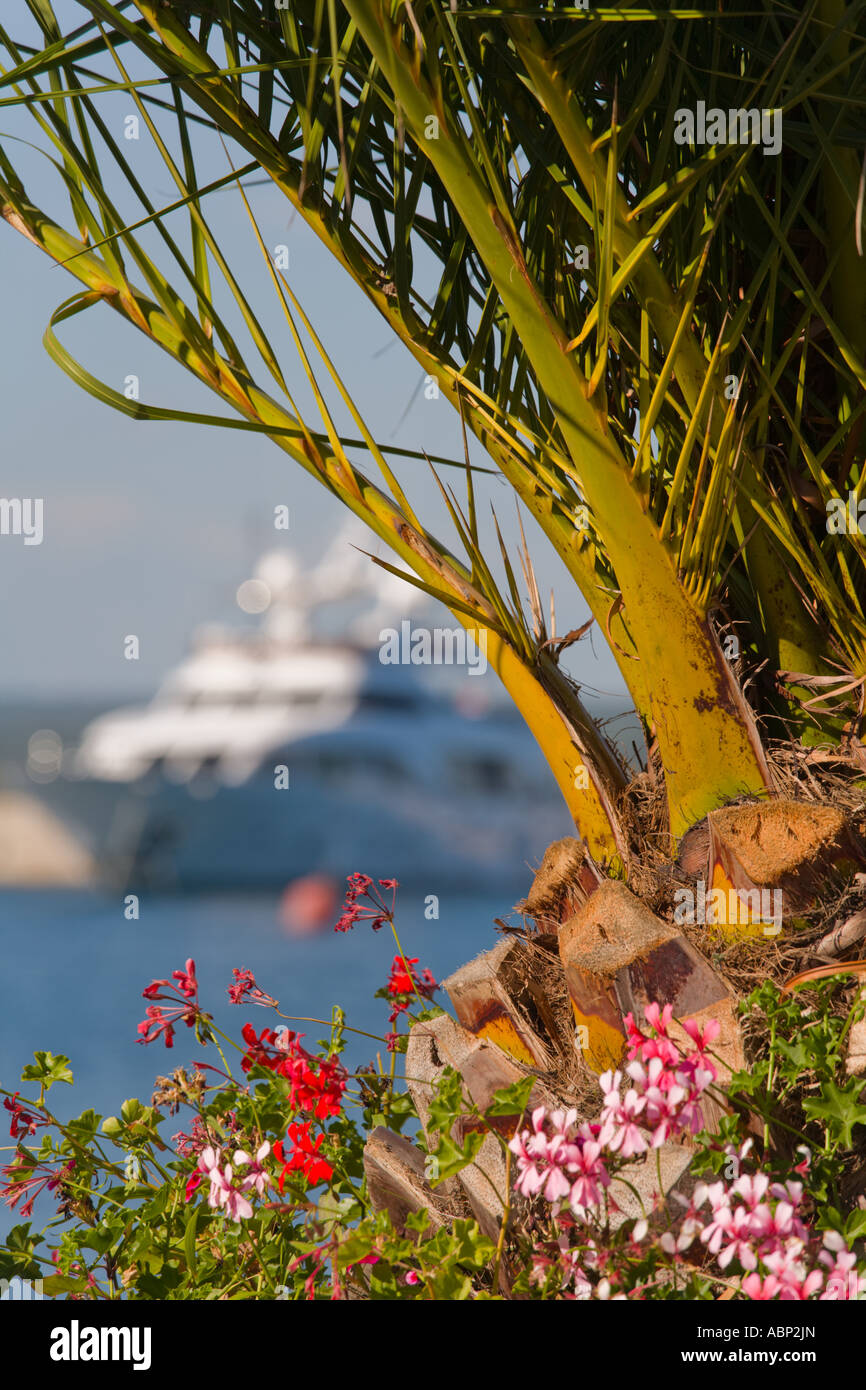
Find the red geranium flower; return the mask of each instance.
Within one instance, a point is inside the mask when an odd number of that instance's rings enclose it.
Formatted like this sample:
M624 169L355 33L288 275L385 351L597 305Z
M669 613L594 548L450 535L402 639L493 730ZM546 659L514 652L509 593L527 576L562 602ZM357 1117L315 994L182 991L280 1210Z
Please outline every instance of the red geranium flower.
M295 1109L312 1111L319 1120L340 1114L347 1073L337 1059L326 1059L320 1063L318 1071L308 1064L313 1060L299 1047L299 1055L294 1058L287 1058L280 1068L280 1073L292 1081L291 1102Z
M334 1058L319 1059L306 1051L300 1040L302 1036L287 1028L278 1034L267 1028L259 1036L248 1022L241 1031L248 1048L240 1064L245 1073L256 1063L286 1078L291 1084L290 1102L294 1109L310 1111L320 1120L340 1113L347 1077L346 1069Z
M333 1172L331 1165L318 1153L325 1135L321 1131L313 1142L310 1133L312 1121L288 1125L287 1138L294 1146L290 1157L286 1158L285 1146L282 1142L275 1143L273 1151L278 1161L284 1164L279 1180L279 1188L282 1193L287 1174L294 1171L300 1171L305 1175L310 1185L315 1185L330 1178Z
M255 978L252 972L246 969L233 968L234 984L229 986L227 991L232 1004L239 1004L248 996L252 1002L265 1007L277 1007L277 1001L270 995L263 991L257 986Z
M33 1135L36 1131L37 1127L47 1125L48 1121L40 1118L25 1109L18 1100L19 1093L17 1092L10 1098L4 1098L3 1105L11 1114L10 1136L17 1140L22 1135L26 1134Z
M21 1199L25 1197L19 1215L26 1218L32 1216L35 1199L44 1190L51 1192L62 1186L64 1180L75 1168L75 1160L70 1160L58 1168L52 1169L46 1164L38 1161L29 1151L18 1150L12 1163L3 1167L2 1174L6 1181L0 1188L0 1200L13 1211Z
M397 954L393 960L387 985L387 992L394 1003L388 1020L393 1024L402 1012L406 1012L413 996L430 999L438 986L431 972L426 968L419 973L414 967L418 964L418 958L405 958ZM389 1042L389 1051L393 1049Z
M162 1034L167 1048L174 1046L175 1022L184 1022L188 1027L192 1027L200 1013L198 1001L198 982L196 977L194 960L190 958L186 961L184 970L176 970L172 973L173 983L165 979L155 979L141 992L145 999L167 1001L171 1007L167 1010L155 1005L149 1006L146 1011L146 1018L138 1025L139 1043L147 1044L155 1040Z
M280 1060L279 1055L269 1050L275 1047L277 1040L277 1036L273 1029L264 1028L259 1036L250 1023L246 1023L241 1030L243 1039L247 1044L247 1051L241 1061L242 1070L247 1074L254 1064L276 1071Z
M393 879L380 879L378 883L379 887L391 892L391 904L387 907L369 875L355 873L348 876L346 896L341 916L335 927L336 931L343 932L351 930L357 921L369 920L374 931L378 931L388 921L393 921L396 892L399 883ZM359 899L366 899L366 905L361 905Z
M418 964L419 958L412 958L404 960L401 956L395 956L387 985L388 993L393 996L410 994L414 994L414 988L412 966Z
M431 972L425 968L420 973L414 970L414 966L418 964L418 958L405 958L397 954L393 960L387 985L388 994L393 997L417 994L430 998L438 986Z

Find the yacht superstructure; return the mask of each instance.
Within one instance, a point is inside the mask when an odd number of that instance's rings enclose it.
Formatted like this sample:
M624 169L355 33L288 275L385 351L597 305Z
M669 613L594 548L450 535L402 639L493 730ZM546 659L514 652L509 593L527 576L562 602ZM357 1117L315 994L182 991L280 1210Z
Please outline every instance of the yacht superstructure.
M341 877L356 870L424 885L475 888L521 882L550 840L569 831L568 815L540 753L519 717L505 707L487 707L478 682L464 679L456 699L439 688L425 667L381 661L381 633L427 603L426 597L349 547L341 535L318 566L304 572L285 550L267 555L237 594L242 606L263 616L256 632L203 628L189 653L145 706L111 711L87 725L78 748L63 757L64 775L44 792L86 839L108 874L125 882L167 891L280 886L311 872ZM362 606L340 636L315 634L316 611L331 604Z

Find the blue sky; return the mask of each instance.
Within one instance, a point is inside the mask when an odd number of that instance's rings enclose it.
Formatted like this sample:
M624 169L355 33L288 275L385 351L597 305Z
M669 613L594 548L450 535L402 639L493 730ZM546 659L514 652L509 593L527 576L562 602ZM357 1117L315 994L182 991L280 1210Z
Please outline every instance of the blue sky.
M44 541L27 547L20 536L0 536L0 649L0 696L142 696L182 655L195 624L232 615L235 588L251 571L258 553L277 542L292 544L306 560L320 554L346 516L339 504L264 437L197 426L136 422L101 404L75 386L48 357L40 341L51 313L78 285L12 229L0 224L3 329L0 335L1 496L44 498ZM252 189L255 209L267 246L289 246L289 278L376 436L384 442L460 458L462 450L458 418L446 400L425 400L419 368L275 188ZM211 413L225 413L220 402L107 308L100 306L59 329L64 344L95 374L122 392L127 375L138 375L143 401ZM282 354L282 364L294 389L300 369L245 212L235 191L214 194L206 208L226 254ZM63 220L67 206L46 160L8 136L45 142L23 112L0 108L0 134L35 200ZM564 631L584 621L588 610L535 526L524 521L542 591L555 587L558 630ZM579 679L606 692L622 692L621 680L598 633L569 652L568 668ZM442 538L457 544L424 465L410 462L398 470L412 500ZM154 200L167 204L177 195L144 127L137 142L123 146ZM510 542L516 535L511 490L497 478L484 486ZM102 110L119 140L133 103L123 94L104 98ZM221 150L202 146L202 167L209 178L227 171ZM273 507L283 503L292 509L289 535L273 532ZM123 637L134 632L140 639L140 661L123 659ZM63 0L57 14L83 16L74 0ZM169 225L182 236L187 214L177 213ZM117 187L117 197L132 219L139 214ZM157 245L146 232L141 238L149 252Z

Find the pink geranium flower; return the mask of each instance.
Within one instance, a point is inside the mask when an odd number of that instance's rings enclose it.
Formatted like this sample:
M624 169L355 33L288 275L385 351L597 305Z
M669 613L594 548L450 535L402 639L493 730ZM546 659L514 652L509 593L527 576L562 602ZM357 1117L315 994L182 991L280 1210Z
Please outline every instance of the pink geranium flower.
M219 1167L219 1150L205 1150L200 1160L200 1166L210 1161L215 1161L209 1171L210 1187L208 1203L213 1209L223 1208L231 1219L238 1221L249 1218L252 1214L252 1206L240 1187L235 1185L233 1169L229 1163Z
M771 1274L763 1278L757 1272L752 1272L743 1277L740 1287L749 1299L759 1301L767 1301L776 1298L781 1287L777 1278Z
M526 1197L542 1196L552 1204L556 1238L532 1252L532 1278L545 1282L557 1271L565 1298L607 1298L642 1297L642 1285L614 1293L621 1275L613 1259L619 1247L597 1248L585 1235L575 1243L572 1230L576 1223L589 1223L614 1175L632 1158L704 1127L702 1097L718 1076L709 1050L721 1031L715 1021L684 1020L684 1034L693 1046L680 1049L668 1033L674 1018L671 1007L650 1003L645 1010L647 1032L627 1016L629 1063L621 1070L608 1070L598 1079L603 1098L599 1120L579 1125L575 1111L535 1109L529 1129L521 1129L509 1145L517 1158L515 1185ZM740 1167L754 1147L751 1137L738 1148L730 1145L722 1151L733 1163L735 1181L698 1182L690 1201L679 1198L685 1214L658 1236L658 1246L675 1263L697 1238L722 1269L740 1271L739 1290L744 1297L761 1301L856 1298L866 1291L866 1281L857 1274L857 1257L838 1233L826 1233L822 1250L803 1213L804 1179L809 1169L809 1151L803 1148L793 1177L780 1181L762 1172L741 1173ZM631 1228L629 1253L635 1256L650 1227L646 1217Z
M546 1126L546 1109L539 1106L532 1114L532 1131L523 1130L512 1139L509 1146L518 1158L518 1174L515 1186L525 1196L530 1197L540 1193L550 1202L563 1198L569 1194L571 1186L563 1168L569 1156L561 1133L549 1138Z
M215 1174L219 1175L221 1150L211 1145L206 1145L199 1155L196 1168L187 1180L185 1192L185 1200L189 1202L205 1176L211 1180L211 1187L208 1200L212 1208L218 1204L214 1192Z
M859 1277L856 1272L857 1259L854 1253L847 1250L843 1237L838 1232L825 1232L823 1240L824 1249L818 1256L818 1261L828 1269L825 1291L821 1295L821 1301L837 1301L857 1299L866 1291L866 1280Z
M255 1190L260 1199L264 1196L271 1178L262 1165L269 1154L271 1149L270 1143L266 1142L259 1147L254 1157L245 1151L240 1149L236 1150L233 1159L235 1166L242 1165L248 1165L247 1170L241 1181L241 1188L245 1191Z
M637 1119L645 1109L646 1101L633 1086L621 1099L618 1089L621 1074L608 1072L602 1079L603 1090L606 1083L609 1088L605 1096L601 1119L600 1141L609 1148L612 1153L618 1153L623 1160L643 1152L648 1148Z
M252 1216L252 1205L244 1194L242 1188L235 1185L233 1181L233 1171L230 1164L226 1164L221 1173L215 1169L216 1177L211 1174L212 1194L216 1189L218 1205L225 1209L227 1215L233 1220L238 1222L243 1219L247 1219Z
M602 1158L602 1148L599 1142L587 1141L582 1144L569 1146L571 1151L571 1157L568 1165L569 1173L577 1174L571 1187L569 1199L572 1210L578 1215L582 1215L588 1208L600 1206L602 1198L602 1188L607 1187L611 1180Z
M704 1067L712 1067L712 1063L708 1055L709 1048L719 1035L722 1028L716 1019L709 1019L702 1027L693 1019L685 1019L682 1025L684 1030L692 1040L694 1044L694 1050L691 1055L691 1060Z
M526 1197L541 1195L551 1203L567 1198L576 1214L583 1215L587 1208L599 1205L601 1201L601 1190L609 1184L610 1178L602 1158L602 1142L587 1125L577 1126L577 1113L574 1109L549 1112L542 1105L531 1114L532 1130L523 1130L512 1139L509 1146L517 1158L516 1188Z
M717 1230L721 1229L723 1240L727 1242L717 1255L719 1267L725 1269L735 1257L743 1269L750 1271L756 1270L758 1261L753 1245L753 1229L752 1214L741 1206L732 1211L727 1207L720 1211L714 1223Z

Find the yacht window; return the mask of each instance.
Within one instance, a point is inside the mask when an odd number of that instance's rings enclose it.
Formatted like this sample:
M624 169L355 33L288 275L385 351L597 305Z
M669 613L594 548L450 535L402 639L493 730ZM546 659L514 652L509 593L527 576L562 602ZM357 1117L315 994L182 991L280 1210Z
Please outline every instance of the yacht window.
M379 710L397 712L411 712L417 709L419 701L413 695L379 692L370 692L362 694L359 700L359 708L365 710Z
M248 703L255 697L245 691L237 691L214 689L202 689L197 691L190 692L186 697L184 703L187 708L202 707L230 709L241 703Z
M274 761L283 761L289 768L291 773L302 776L314 783L328 784L344 782L356 778L368 778L383 781L397 782L406 778L406 770L398 760L383 752L370 753L358 750L322 750L315 753L300 753L288 748L275 755Z
M325 697L323 692L315 690L284 690L269 688L264 688L255 691L243 692L222 697L227 708L256 706L268 709L286 709L299 707L311 707L320 702Z
M474 756L470 755L452 759L449 768L451 779L458 788L467 791L493 793L508 790L512 785L512 772L510 766L503 760L494 756Z
M298 690L263 690L259 696L259 703L270 706L285 707L312 707L324 698L324 692L316 689Z

